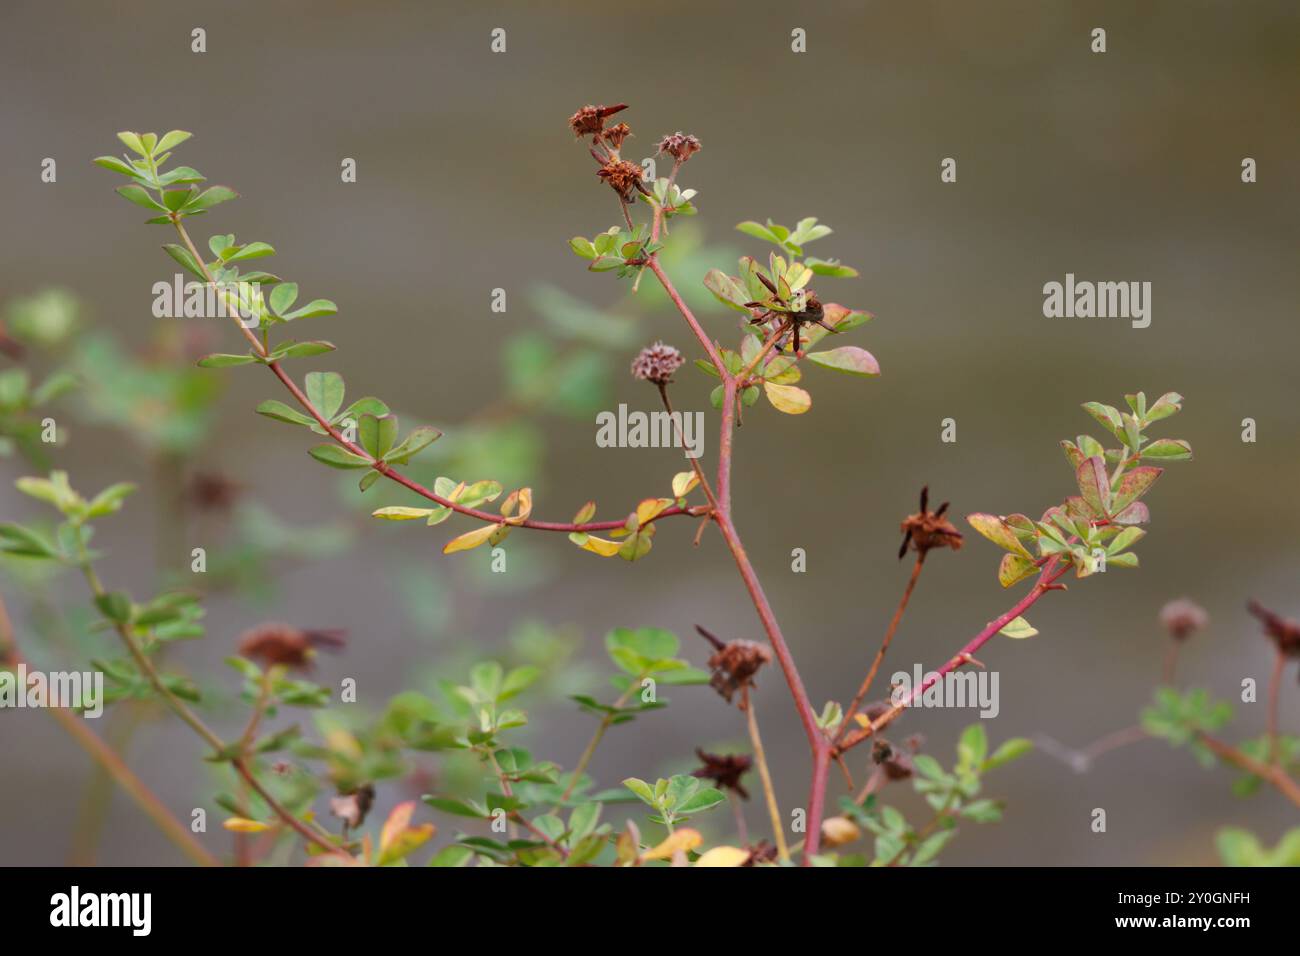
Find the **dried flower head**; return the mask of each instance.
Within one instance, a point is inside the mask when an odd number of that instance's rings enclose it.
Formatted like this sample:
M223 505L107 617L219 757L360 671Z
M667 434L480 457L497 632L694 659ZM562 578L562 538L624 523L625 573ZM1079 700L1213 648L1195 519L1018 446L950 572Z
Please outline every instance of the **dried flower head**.
M285 624L267 623L250 629L240 638L239 653L243 657L259 661L268 666L283 665L293 669L308 669L311 665L315 649L319 647L334 650L340 649L344 644L344 632L337 630L301 630Z
M658 145L658 154L667 153L680 162L684 162L701 149L701 144L697 137L679 132L664 136Z
M1180 598L1169 602L1163 606L1159 614L1160 623L1173 639L1180 642L1185 640L1195 632L1205 627L1208 622L1208 615L1202 607L1188 599Z
M1290 657L1300 657L1300 623L1280 615L1264 607L1255 600L1248 602L1248 610L1263 623L1265 632L1277 645L1279 652Z
M901 525L904 536L899 552L900 559L904 556L910 543L921 556L936 547L946 547L956 550L960 549L962 542L962 534L948 521L943 517L949 506L949 502L943 502L935 512L928 512L928 486L922 488L920 496L920 509L918 513L908 516Z
M374 802L375 790L371 784L365 784L354 791L330 798L330 810L333 815L342 819L348 829L355 829L363 823Z
M613 106L603 106L588 105L581 108L572 115L569 120L569 126L577 138L589 135L598 135L602 130L605 119L626 108L627 104L620 104Z
M771 654L767 647L751 641L737 640L725 643L702 627L697 625L696 630L715 647L716 651L709 659L708 666L711 671L710 685L730 704L736 691L753 686L753 678L762 666L770 662Z
M872 761L881 768L888 780L899 781L912 777L915 769L912 755L919 751L921 740L920 736L914 735L905 741L904 749L896 747L885 739L878 739L873 743L872 754Z
M243 485L221 474L200 472L194 475L189 485L187 497L201 511L227 512L243 491Z
M630 128L626 122L621 122L602 131L601 136L606 143L616 150L620 149L623 142L631 133Z
M625 203L633 198L634 190L650 195L643 182L644 170L639 164L624 160L609 160L597 172L597 176L609 184Z
M696 754L704 766L692 772L692 776L713 781L720 789L733 791L742 799L747 800L749 796L740 779L743 774L749 771L752 765L752 758L744 754L734 754L724 755L710 754L697 747Z
M668 384L673 374L684 362L684 358L678 350L661 342L657 342L652 345L642 349L631 365L631 372L634 378L651 382L661 386Z
M750 853L749 858L740 866L745 867L774 863L778 854L775 846L764 839L748 848Z

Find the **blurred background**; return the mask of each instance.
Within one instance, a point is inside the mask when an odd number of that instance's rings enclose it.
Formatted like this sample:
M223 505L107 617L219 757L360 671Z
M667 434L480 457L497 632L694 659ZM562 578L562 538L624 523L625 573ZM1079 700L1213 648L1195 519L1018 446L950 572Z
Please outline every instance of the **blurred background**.
M528 708L527 747L571 768L593 724L563 695L602 689L603 635L616 625L670 628L697 666L709 656L692 625L759 640L762 631L718 535L693 548L694 522L666 521L643 562L601 561L556 536L516 533L507 544L509 573L491 574L486 550L443 558L441 544L470 525L389 525L365 517L374 506L418 502L319 467L306 456L310 436L252 413L277 383L259 370L194 371L194 355L237 348L227 324L151 318L152 284L177 270L157 246L170 239L112 192L117 179L89 159L119 151L116 130L193 130L177 158L243 195L193 224L200 244L215 230L274 244L270 269L339 304L340 314L291 331L334 341L339 352L292 366L340 371L352 397L377 393L404 417L448 432L414 473L532 485L538 516L566 520L590 497L615 518L685 467L677 451L596 448L594 414L606 407L654 408L654 391L625 373L638 348L660 337L696 358L698 348L657 289L586 272L565 241L613 226L618 208L564 122L579 105L627 101L636 159L674 129L698 134L705 147L683 171L701 215L674 227L665 260L710 332L734 343L734 319L699 284L704 271L768 249L732 228L740 220L816 216L836 230L811 251L856 266L860 278L819 280L822 297L876 313L846 340L872 350L884 373L869 381L809 368L813 410L796 418L753 407L737 439L734 515L816 703L850 697L876 648L911 566L897 561L898 527L924 483L955 512L1038 513L1074 488L1058 440L1099 430L1078 404L1178 390L1186 409L1156 433L1191 441L1197 460L1174 465L1149 498L1154 520L1137 569L1085 580L1034 608L1035 640L994 640L980 657L1001 674L1001 714L986 723L991 739L1044 735L1073 748L1133 724L1158 677L1166 642L1156 617L1164 602L1186 594L1207 608L1211 625L1186 647L1179 677L1234 699L1244 677L1266 682L1273 652L1243 608L1248 597L1297 615L1297 349L1300 12L1293 3L950 3L766 3L6 3L0 17L1 150L0 305L9 327L34 334L87 384L58 405L67 443L49 454L87 492L126 479L144 489L98 531L111 584L140 594L187 575L191 547L209 549L207 638L174 647L168 662L211 689L213 724L234 733L236 676L221 665L245 629L266 619L349 630L348 652L319 661L321 683L356 678L362 708L454 676L483 656L544 663L554 685ZM1237 800L1229 777L1150 740L1110 753L1081 775L1043 751L990 776L988 793L1008 801L1004 823L967 829L945 854L947 864L1192 864L1216 862L1212 834L1223 824L1247 825L1271 845L1296 814L1272 791ZM97 785L85 755L42 713L0 711L0 863L173 863L180 857L123 796ZM932 554L884 671L936 666L1014 600L997 585L998 550L972 533L961 552ZM693 747L745 747L742 718L706 688L676 688L669 708L611 732L591 768L602 786L691 769ZM26 654L47 667L97 653L79 581L43 578L6 561L0 579ZM130 763L180 815L209 802L217 783L186 728L149 710L127 734ZM1150 281L1154 321L1140 331L1123 320L1043 318L1042 286L1070 272L1081 279ZM783 808L806 801L806 743L776 670L761 681L760 712ZM947 761L970 712L922 711L898 725ZM41 507L11 489L32 467L16 454L0 461L0 519L30 519ZM687 365L673 390L679 408L707 410L713 380ZM1264 705L1239 704L1231 738L1261 733ZM1282 728L1297 728L1300 701L1288 677ZM889 798L921 818L919 798L901 790ZM1090 53L1090 30L1107 29L1107 53ZM958 160L957 183L939 183L943 158ZM1242 158L1258 161L1258 183L1241 183ZM1108 833L1090 832L1094 807L1107 809ZM192 28L207 30L207 53L190 52ZM507 53L489 52L494 27L507 30ZM791 549L807 550L807 573L791 573ZM790 52L793 28L807 31L807 54ZM381 807L409 795L397 784L380 791ZM339 182L344 157L356 159L357 182ZM43 158L57 160L57 183L40 181ZM490 311L492 289L506 289L507 312ZM1258 422L1257 443L1240 440L1245 417ZM947 417L957 420L957 442L939 440Z

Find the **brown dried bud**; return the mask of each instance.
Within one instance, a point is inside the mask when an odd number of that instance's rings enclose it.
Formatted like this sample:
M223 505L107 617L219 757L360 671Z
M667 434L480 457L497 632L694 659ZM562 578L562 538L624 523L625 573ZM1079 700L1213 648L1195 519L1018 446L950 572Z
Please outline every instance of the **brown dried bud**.
M1160 623L1175 641L1183 641L1197 631L1205 627L1208 622L1208 616L1204 609L1189 599L1184 598L1171 601L1164 605L1159 614Z
M1283 617L1252 600L1248 604L1248 610L1263 623L1266 635L1273 639L1282 654L1292 657L1300 657L1300 623L1288 618Z
M775 862L777 858L777 848L765 839L748 848L751 856L740 866L747 867Z
M188 498L199 510L222 512L228 511L243 491L243 485L221 474L200 472L194 475L188 489Z
M899 558L904 557L910 543L921 556L933 548L944 547L959 551L963 539L962 534L949 522L943 516L950 505L946 501L934 512L928 511L928 485L921 490L919 512L908 516L899 527L905 533L899 552Z
M685 162L696 152L702 148L700 141L695 136L679 132L664 136L658 145L658 154L668 153L680 162Z
M631 133L630 127L625 123L622 122L602 131L601 135L605 142L609 144L615 150L620 149L623 142Z
M749 796L745 788L740 782L740 777L751 769L752 758L744 754L719 755L707 753L698 747L695 752L704 765L692 773L694 777L713 781L721 789L734 791L741 799L747 800Z
M588 105L581 108L571 116L568 123L577 138L587 135L598 135L601 131L606 118L628 107L625 103L614 106L603 106Z
M898 749L886 740L878 739L873 743L872 761L881 767L886 777L891 781L900 781L912 777L914 773L914 763L911 755L919 749L919 738L913 737L906 742L907 750Z
M611 160L603 165L597 172L597 176L609 184L624 202L631 201L634 191L648 192L643 183L644 169L636 163L624 160Z
M349 829L355 829L362 825L374 802L375 790L371 784L364 784L355 791L330 798L330 810L333 815L342 819Z
M684 363L684 358L678 350L661 342L657 342L651 346L642 349L631 365L631 373L635 379L648 381L661 386L670 383L672 374Z
M336 650L344 646L344 632L337 630L301 630L285 624L269 623L252 628L241 637L239 648L240 656L262 662L265 666L284 665L294 669L308 669L311 665L315 649L319 647Z
M760 668L771 661L771 654L767 647L747 640L735 640L726 644L709 659L708 665L712 672L710 684L729 704L737 691L753 685L753 679Z

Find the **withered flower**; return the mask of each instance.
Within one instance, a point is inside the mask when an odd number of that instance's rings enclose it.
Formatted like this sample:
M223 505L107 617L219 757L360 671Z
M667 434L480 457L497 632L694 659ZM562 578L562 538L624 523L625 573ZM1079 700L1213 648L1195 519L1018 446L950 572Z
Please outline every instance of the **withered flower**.
M740 781L741 776L750 770L753 758L744 754L730 754L726 755L710 754L697 747L695 753L704 765L691 773L694 777L713 781L721 789L734 791L741 799L749 800L748 793Z
M751 314L750 325L761 325L773 322L779 327L781 323L787 324L786 341L778 342L778 350L784 349L787 344L791 344L793 353L802 359L803 325L815 324L835 334L837 328L825 320L825 309L814 289L803 289L792 293L788 298L782 295L775 284L759 271L754 273L770 294L766 300L746 302L746 307L757 311Z
M921 556L935 547L948 547L954 550L960 549L962 542L962 534L948 521L943 517L949 506L949 502L943 502L935 512L928 512L928 485L921 489L919 512L906 518L901 525L904 537L898 553L900 559L904 556L910 543Z
M669 384L672 375L684 362L684 358L678 350L659 341L641 350L631 365L631 372L634 378L651 382L660 386Z
M1181 642L1197 631L1205 627L1208 622L1208 615L1202 607L1188 599L1183 598L1171 601L1164 605L1159 614L1160 623L1174 640Z
M601 135L604 141L616 150L620 149L623 142L631 133L630 127L625 122L621 122L602 131Z
M243 490L243 485L221 474L200 472L194 475L187 490L187 497L199 510L223 512L228 511Z
M643 182L643 168L636 163L624 160L609 160L597 172L597 176L609 184L624 202L631 201L635 190L650 195Z
M627 104L620 104L613 106L603 106L588 105L581 108L571 116L568 123L576 138L588 135L598 135L602 130L605 119L627 108Z
M888 780L899 781L912 777L914 773L914 763L911 755L919 751L920 739L917 735L905 741L906 750L897 748L885 739L878 739L873 743L872 754L872 761L880 767Z
M747 867L775 862L778 856L776 847L764 839L748 848L750 853L749 858L740 866Z
M737 691L754 685L752 680L760 668L771 661L771 654L766 646L747 640L736 640L725 643L697 624L696 630L715 647L716 651L709 659L708 666L712 670L710 684L729 704Z
M240 638L239 653L243 657L259 661L268 666L282 665L301 670L310 668L316 648L338 650L344 646L344 631L333 629L303 630L286 624L268 623L250 629Z
M342 819L348 829L355 829L362 825L374 802L375 792L373 785L366 783L354 791L329 798L330 810L333 815Z
M696 152L702 148L701 144L697 137L679 132L664 136L658 145L658 154L668 153L680 162L685 162Z
M1280 653L1290 657L1300 657L1300 623L1280 615L1262 606L1259 602L1252 600L1247 605L1249 611L1263 623L1265 632L1276 644Z

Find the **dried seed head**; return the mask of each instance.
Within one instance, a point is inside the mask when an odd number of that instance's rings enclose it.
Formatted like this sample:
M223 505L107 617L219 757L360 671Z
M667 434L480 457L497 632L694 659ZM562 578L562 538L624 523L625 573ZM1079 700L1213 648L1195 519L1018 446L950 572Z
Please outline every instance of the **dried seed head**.
M1189 599L1183 598L1171 601L1164 605L1159 614L1160 623L1173 639L1180 642L1185 640L1195 632L1205 627L1208 622L1208 616L1204 609Z
M374 802L375 792L372 784L364 784L355 791L330 798L330 810L333 815L343 820L349 829L355 829L363 823Z
M678 350L661 342L657 342L651 346L642 349L631 365L631 372L634 378L651 382L660 386L668 384L673 374L684 362L684 358Z
M308 669L314 657L315 648L322 647L333 650L341 648L344 644L343 632L338 630L301 630L285 624L269 623L252 628L241 637L239 647L240 656L259 661L268 666L283 665L293 669Z
M707 753L697 747L696 754L704 765L693 772L692 776L713 781L720 789L733 791L742 799L748 800L749 796L739 778L751 768L753 758L744 754L719 755Z
M749 847L750 855L741 867L751 867L757 865L773 863L777 860L777 848L765 839Z
M644 170L639 164L624 160L611 160L603 165L597 172L598 177L607 182L623 201L630 201L635 191L646 191L643 182Z
M695 136L679 132L664 136L658 145L658 154L668 153L680 162L685 162L696 152L702 148L700 141Z
M708 665L712 672L710 684L729 704L737 691L753 685L753 679L760 668L771 661L771 653L765 646L746 640L735 640L726 644L709 659Z
M1252 600L1248 604L1248 610L1263 623L1265 632L1277 645L1279 652L1290 657L1300 657L1300 623L1288 618L1283 617Z
M943 517L948 507L948 502L944 502L935 512L928 511L928 486L922 489L920 499L920 510L903 521L900 528L904 533L904 538L898 554L901 560L910 545L922 556L933 548L944 547L959 551L963 539L962 534L948 521Z
M873 743L872 754L872 760L881 767L887 778L892 781L906 780L914 775L914 765L911 754L907 751L896 748L886 740L878 739ZM916 745L909 748L915 753Z
M601 135L605 142L609 144L614 150L620 149L623 142L631 133L630 127L625 122L621 122L604 130Z
M619 104L614 106L596 105L588 105L581 108L569 118L569 126L577 138L587 135L598 135L602 130L605 119L627 108L627 104Z

